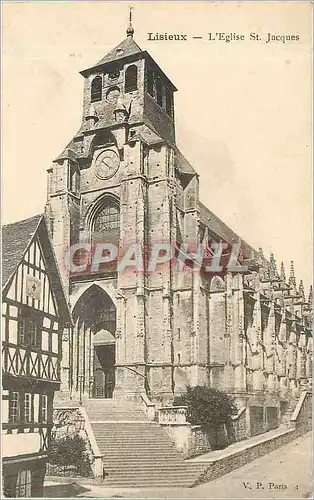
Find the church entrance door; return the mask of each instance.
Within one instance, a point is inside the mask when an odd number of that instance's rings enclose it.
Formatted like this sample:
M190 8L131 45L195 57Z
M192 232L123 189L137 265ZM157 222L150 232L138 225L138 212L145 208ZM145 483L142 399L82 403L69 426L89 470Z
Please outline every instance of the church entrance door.
M115 345L96 345L94 349L94 377L93 398L112 398L114 389L115 381Z
M72 359L74 387L75 391L84 393L84 395L93 398L112 398L115 385L115 358L116 352L115 347L116 313L116 309L112 301L103 289L96 285L92 285L80 298L75 307L73 313L75 324Z

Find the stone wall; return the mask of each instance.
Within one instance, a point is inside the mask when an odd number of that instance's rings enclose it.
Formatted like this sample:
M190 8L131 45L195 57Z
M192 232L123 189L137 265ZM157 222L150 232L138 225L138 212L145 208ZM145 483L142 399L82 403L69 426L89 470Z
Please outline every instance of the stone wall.
M248 442L243 449L236 453L231 452L228 456L228 450L226 450L226 455L220 459L208 463L208 468L199 478L193 486L214 480L216 478L226 474L233 470L237 469L257 458L266 454L284 445L308 432L312 429L312 393L308 391L304 391L301 396L291 419L292 424L294 428L283 431L274 436L267 438L261 435L259 441L252 445Z
M231 471L239 468L255 459L268 453L288 443L299 436L305 433L303 429L297 430L289 430L275 437L273 437L266 441L262 441L262 435L261 438L261 442L253 446L247 448L236 453L231 454L219 460L209 463L207 469L193 486L203 483L211 481L230 472Z
M163 407L158 410L158 421L175 445L177 449L185 458L189 458L217 449L223 448L229 444L229 434L226 426L222 425L218 428L209 426L193 425L186 420L187 407Z

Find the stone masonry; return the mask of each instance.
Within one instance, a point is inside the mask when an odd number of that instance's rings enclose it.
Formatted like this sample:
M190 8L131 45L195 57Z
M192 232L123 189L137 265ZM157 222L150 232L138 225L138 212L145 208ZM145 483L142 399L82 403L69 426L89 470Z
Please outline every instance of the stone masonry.
M207 384L234 395L240 407L249 406L252 426L265 417L279 419L291 399L312 382L312 290L306 298L302 282L297 286L293 264L287 278L282 264L278 271L273 254L268 258L245 242L199 201L199 175L176 147L173 96L176 88L146 51L142 51L133 39L133 30L129 28L127 38L94 66L81 72L84 79L84 93L82 122L76 134L48 171L48 195L46 215L76 327L63 338L62 392L64 399L97 397L136 398L140 392L146 392L153 401L166 404L187 385ZM99 242L117 244L122 253L135 244L146 249L156 244L167 244L176 249L185 244L195 248L201 243L209 248L211 242L233 244L241 242L241 261L247 270L210 273L194 272L188 264L181 272L169 260L150 273L145 262L143 272L136 272L130 267L120 272L115 268L93 269L91 262L79 272L70 272L65 264L64 255L73 246L88 248ZM87 258L84 252L78 255L78 267Z

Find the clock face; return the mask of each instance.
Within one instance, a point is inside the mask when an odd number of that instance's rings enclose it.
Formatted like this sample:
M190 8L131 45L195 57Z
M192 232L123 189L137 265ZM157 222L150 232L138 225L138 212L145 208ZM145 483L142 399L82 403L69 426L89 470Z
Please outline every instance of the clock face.
M113 176L117 171L119 167L119 158L115 151L111 150L106 150L98 155L95 165L95 170L96 176L100 179L104 180L109 178Z

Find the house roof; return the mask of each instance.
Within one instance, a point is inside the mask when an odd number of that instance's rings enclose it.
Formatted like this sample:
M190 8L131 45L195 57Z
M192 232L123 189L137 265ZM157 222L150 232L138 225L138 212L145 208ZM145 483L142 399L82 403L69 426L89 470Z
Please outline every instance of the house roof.
M32 217L3 226L2 231L2 289L4 294L10 285L11 279L35 236L37 235L40 241L47 271L49 275L51 287L57 304L59 313L64 323L72 323L71 315L60 275L56 257L49 235L47 225L43 214L39 214Z
M39 214L27 219L26 219L3 226L2 233L2 286L5 285L15 271L31 241L42 217L42 214Z

